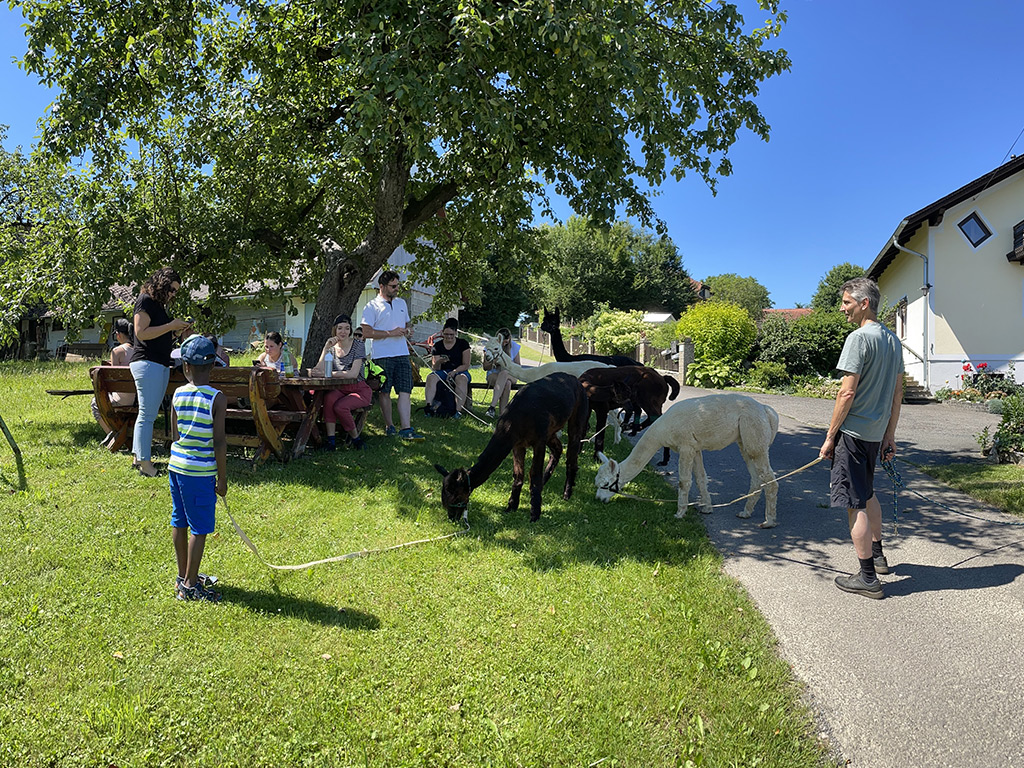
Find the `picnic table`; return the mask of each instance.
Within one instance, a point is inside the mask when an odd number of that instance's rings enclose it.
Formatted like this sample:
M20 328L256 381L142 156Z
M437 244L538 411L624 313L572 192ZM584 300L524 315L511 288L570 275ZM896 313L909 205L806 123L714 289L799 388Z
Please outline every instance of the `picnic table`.
M342 387L346 382L339 379L328 379L303 370L295 377L285 377L269 368L218 367L211 371L211 386L223 392L228 399L226 414L227 441L229 445L256 448L254 463L258 465L272 455L283 461L302 455L311 439L318 443L320 439L317 423L322 413L324 398L328 391ZM114 453L130 443L138 410L137 403L127 406L112 404L109 397L111 393L135 393L135 383L128 366L101 365L90 369L98 410L115 435L106 445ZM172 371L165 395L169 396L186 381L181 368ZM154 440L172 442L169 415L165 413L164 426L154 428ZM368 408L352 412L361 430ZM284 443L289 436L291 440L290 451ZM243 408L240 399L248 406Z

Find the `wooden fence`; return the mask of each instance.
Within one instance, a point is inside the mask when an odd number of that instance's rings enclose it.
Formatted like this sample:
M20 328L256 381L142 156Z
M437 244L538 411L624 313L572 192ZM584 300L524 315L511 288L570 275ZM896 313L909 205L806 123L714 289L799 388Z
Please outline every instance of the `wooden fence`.
M673 349L665 350L644 341L634 349L632 357L643 364L657 369L679 373L680 380L685 382L686 368L693 360L693 344L688 338L673 345ZM539 325L522 325L520 329L520 340L550 351L550 339L548 334L540 329ZM567 351L572 355L585 354L595 354L594 344L575 337L564 338Z

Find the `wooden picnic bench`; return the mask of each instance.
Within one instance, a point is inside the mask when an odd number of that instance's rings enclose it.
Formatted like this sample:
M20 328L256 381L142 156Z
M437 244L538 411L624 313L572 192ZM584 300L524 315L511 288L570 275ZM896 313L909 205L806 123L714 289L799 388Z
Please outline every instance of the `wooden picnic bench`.
M301 455L310 439L320 441L316 422L320 416L324 391L340 385L340 381L302 377L282 379L276 371L264 368L223 367L212 369L210 385L224 393L228 400L226 437L229 445L257 448L255 463L259 464L272 455L282 460ZM138 410L137 403L126 406L111 404L110 393L136 393L135 383L129 367L103 365L89 369L99 413L115 434L106 445L114 453L130 443ZM165 395L169 396L187 380L180 368L172 371ZM172 439L169 420L165 420L165 428L154 428L154 439L169 443ZM292 451L286 451L284 441L286 430L295 425ZM367 409L357 415L357 425L361 426ZM248 402L248 408L237 407L239 397ZM314 390L314 397L307 399L302 395L307 390Z

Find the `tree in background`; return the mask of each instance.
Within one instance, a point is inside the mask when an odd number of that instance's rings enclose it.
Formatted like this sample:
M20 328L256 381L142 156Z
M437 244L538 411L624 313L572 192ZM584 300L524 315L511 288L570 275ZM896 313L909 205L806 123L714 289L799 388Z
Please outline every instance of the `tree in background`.
M510 255L491 250L487 258L487 267L483 275L477 303L468 303L459 311L460 327L492 335L501 327L512 329L518 325L520 316L530 311L533 306L532 294L526 288L527 276L522 264L516 265Z
M647 227L655 221L650 195L667 177L696 172L714 190L716 177L732 173L728 152L742 127L767 140L769 126L753 101L763 80L789 68L787 54L768 47L786 19L775 0L758 0L759 27L746 22L733 4L685 0L664 4L620 0L478 3L451 0L312 3L253 2L184 4L162 1L111 4L106 0L11 0L25 14L28 46L22 66L56 92L40 144L54 164L85 159L83 192L74 199L86 227L53 231L30 255L70 284L81 275L81 259L105 282L137 283L160 264L171 263L190 285L207 284L211 311L254 278L269 281L259 296L281 295L286 285L297 282L299 295L317 300L306 344L317 349L337 311L351 312L363 287L400 244L416 254L415 276L437 287L436 307L446 307L478 289L489 246L531 257L533 203L551 215L544 185L550 185L574 210L606 223L618 210ZM70 319L90 316L108 294L92 289L64 308Z
M694 343L694 363L687 368L687 383L702 386L723 387L738 377L741 364L753 347L757 334L757 329L747 310L738 304L719 301L698 302L689 308L676 325L677 332L680 339L689 337Z
M565 318L584 319L592 316L602 307L624 310L663 310L679 316L697 298L672 239L638 229L627 222L618 221L608 228L595 225L580 217L572 217L566 224L542 227L544 265L531 282L538 307L559 308Z
M838 310L841 303L840 289L848 280L866 275L863 268L848 262L837 265L828 271L819 283L810 305L814 310Z
M853 331L855 326L849 323L841 312L816 310L792 322L794 335L806 346L809 362L813 371L822 376L832 376L847 336Z
M731 303L737 304L745 309L753 322L759 323L763 316L763 311L773 306L768 289L752 277L742 277L733 273L728 273L709 277L703 281L711 288L712 294L711 301Z

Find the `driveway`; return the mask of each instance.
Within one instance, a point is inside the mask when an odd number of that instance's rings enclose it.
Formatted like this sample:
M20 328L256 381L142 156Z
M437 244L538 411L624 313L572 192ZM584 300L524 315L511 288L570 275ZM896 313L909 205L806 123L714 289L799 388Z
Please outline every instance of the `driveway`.
M894 533L891 485L882 471L875 477L884 516L884 542L892 573L883 577L887 598L878 602L842 592L833 585L834 576L857 569L844 510L828 509L828 470L825 462L780 482L777 528L762 531L763 499L750 520L736 519L727 507L704 518L710 536L723 555L725 571L743 585L776 632L782 654L805 685L823 737L853 766L888 767L1021 765L1024 746L1024 527L999 524L1021 521L950 490L915 469L913 464L981 461L973 435L1000 419L985 412L939 404L903 406L897 438L901 459L897 466L908 488L923 494L929 501L902 492L898 533ZM752 395L779 411L781 425L770 456L777 476L815 459L831 414L832 402L791 397ZM704 457L714 503L727 501L747 492L749 480L736 445ZM684 386L680 399L708 393Z

